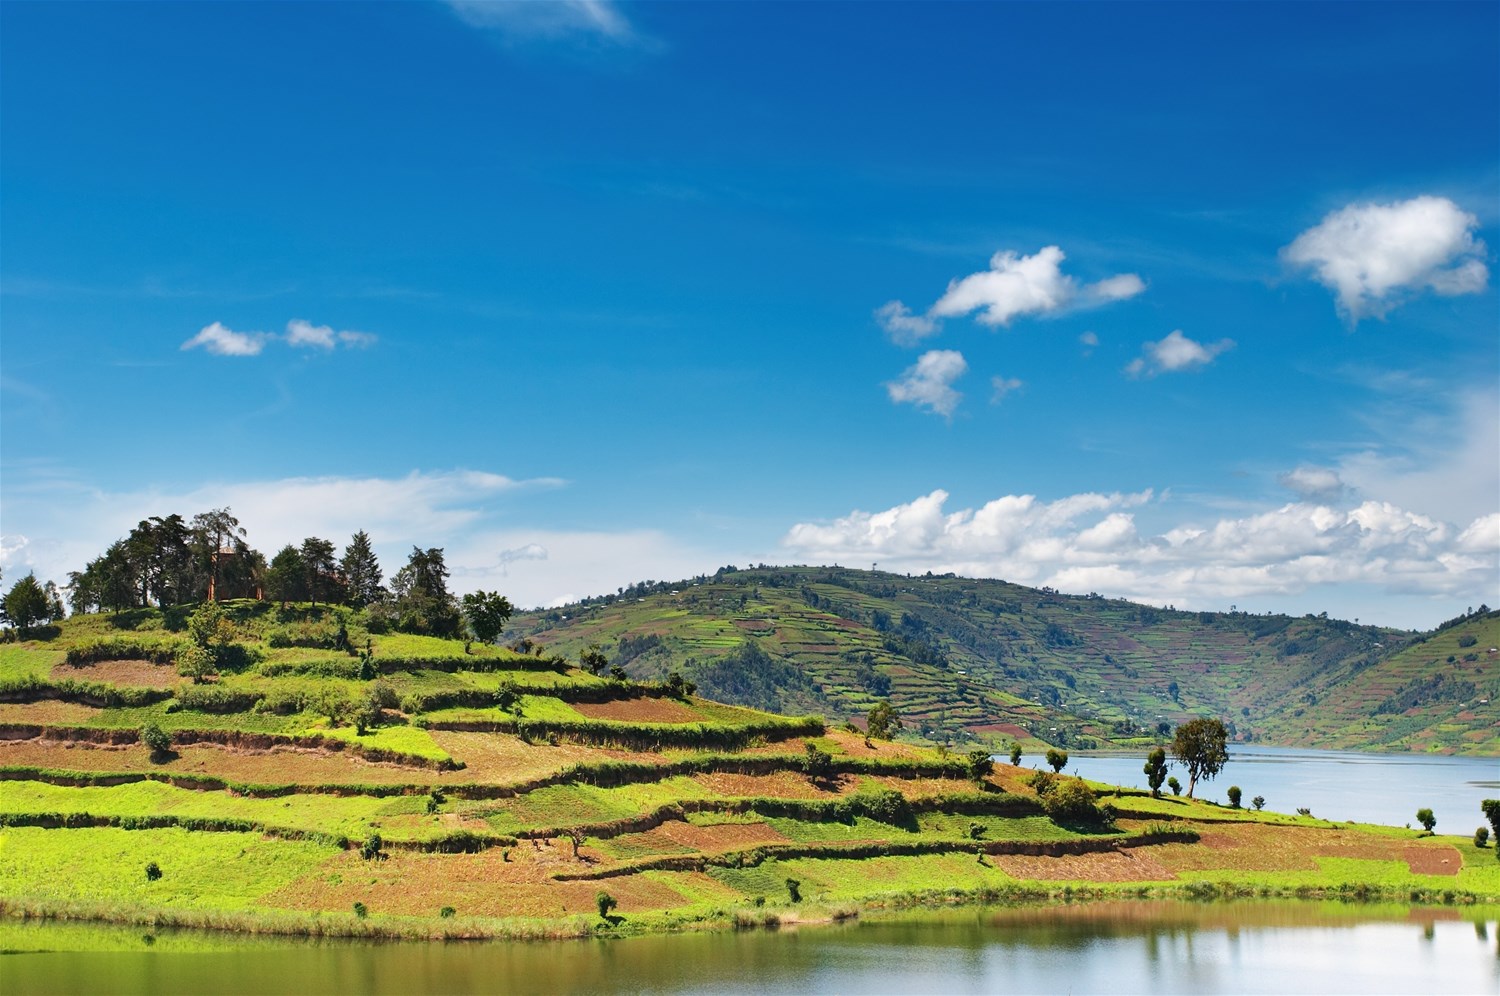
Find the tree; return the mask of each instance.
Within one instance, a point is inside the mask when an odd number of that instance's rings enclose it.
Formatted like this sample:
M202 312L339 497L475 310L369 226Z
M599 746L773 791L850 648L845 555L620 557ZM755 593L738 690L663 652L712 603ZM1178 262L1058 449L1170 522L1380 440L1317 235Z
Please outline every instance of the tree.
M1242 796L1242 791L1239 786L1230 786L1227 793L1229 801L1230 807L1239 810Z
M608 666L608 659L598 644L592 644L580 653L580 666L591 674L597 676L603 673Z
M192 678L195 684L202 683L206 677L217 672L220 664L235 635L234 626L217 602L207 602L192 614L188 621L189 644L178 654L178 672Z
M994 761L988 751L976 750L968 753L966 762L968 777L978 785L982 785L985 781L994 771Z
M1166 753L1162 747L1156 747L1150 752L1143 768L1143 772L1147 777L1148 782L1153 798L1159 798L1161 788L1167 777Z
M1061 823L1081 823L1096 824L1107 821L1098 806L1094 792L1079 779L1062 779L1053 789L1042 796L1042 805L1049 818Z
M830 778L832 774L832 755L809 742L805 744L805 750L804 769L810 781L816 783L824 781Z
M362 530L353 535L343 554L339 567L343 578L346 603L356 609L379 600L384 593L381 586L382 574L368 535Z
M1432 810L1424 807L1418 810L1416 814L1416 819L1423 827L1426 832L1430 834L1432 833L1437 822Z
M1210 780L1220 772L1228 760L1227 742L1228 732L1221 720L1210 718L1199 718L1178 726L1171 749L1174 758L1187 769L1189 776L1187 795L1191 800L1197 781L1201 779Z
M867 730L868 736L876 739L891 740L903 725L900 715L888 700L880 700L867 713Z
M606 891L599 891L596 896L596 908L601 919L609 920L611 911L616 908L618 904L616 899Z
M1174 796L1180 795L1182 787L1180 781L1174 776L1170 776L1167 780L1167 784Z
M460 617L456 603L447 587L448 571L441 548L420 549L414 546L407 563L392 579L398 630L452 638L458 632Z
M1252 805L1257 812L1261 811L1267 802L1264 796L1257 795L1252 800Z
M1020 743L1012 743L1009 756L1010 762L1013 766L1019 766L1023 755Z
M790 900L794 904L800 902L801 898L800 887L802 881L791 878L786 878L785 884L789 894Z
M192 521L192 529L198 536L209 564L209 579L208 600L217 601L220 590L220 579L223 572L222 564L227 555L233 556L247 549L243 541L246 531L227 507L195 515Z
M33 572L18 580L3 599L4 614L24 633L34 625L49 619L51 606L43 588L36 580Z
M141 729L139 736L140 742L150 750L154 758L160 758L170 754L172 746L172 737L155 720L147 722Z
M498 639L512 614L512 605L506 597L497 592L476 591L462 597L462 614L470 634L481 643L492 644Z
M1500 845L1500 799L1486 799L1481 802L1481 809L1492 829L1493 836L1497 839L1497 845Z
M265 593L268 598L281 602L284 607L290 602L303 600L306 596L306 572L300 551L289 543L272 558L265 579Z
M316 537L309 537L304 539L299 552L302 560L307 594L311 603L315 606L319 600L330 602L338 599L340 587L336 572L335 548L332 542Z
M1045 758L1047 763L1054 771L1060 773L1067 764L1069 756L1066 751L1053 748L1049 748L1046 753Z

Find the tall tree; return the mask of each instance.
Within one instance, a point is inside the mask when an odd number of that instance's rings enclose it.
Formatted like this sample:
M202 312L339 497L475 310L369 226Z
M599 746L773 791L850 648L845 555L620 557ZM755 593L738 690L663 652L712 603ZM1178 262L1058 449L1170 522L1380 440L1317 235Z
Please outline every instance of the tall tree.
M42 585L37 582L34 573L30 573L18 580L3 599L4 614L24 633L33 626L50 618L50 605Z
M1196 782L1201 778L1210 780L1220 772L1228 760L1227 742L1228 732L1222 721L1212 718L1198 718L1177 727L1171 750L1175 759L1186 767L1189 774L1188 797L1192 798Z
M493 643L501 634L512 613L512 605L506 597L497 592L476 591L462 596L462 614L468 630L475 640L486 644Z
M208 601L218 601L223 561L248 549L243 539L247 532L227 507L195 515L191 527L200 540L200 548L207 556L209 571L209 582Z
M422 549L414 546L408 562L391 580L399 628L406 631L450 637L458 633L460 617L456 604L447 587L448 573L441 548Z
M1148 782L1153 798L1159 798L1161 787L1164 783L1167 776L1166 754L1164 748L1156 747L1149 754L1142 771L1147 777Z
M310 600L315 606L320 599L326 602L334 601L337 596L338 583L334 543L317 537L308 537L303 541L300 551L305 577L305 587Z
M370 537L362 530L353 535L343 554L340 564L340 572L343 578L346 602L353 607L358 608L379 600L383 595L381 570L371 544Z
M284 608L288 602L305 599L306 573L301 554L297 548L288 544L273 557L265 577L265 594L268 599L281 602Z

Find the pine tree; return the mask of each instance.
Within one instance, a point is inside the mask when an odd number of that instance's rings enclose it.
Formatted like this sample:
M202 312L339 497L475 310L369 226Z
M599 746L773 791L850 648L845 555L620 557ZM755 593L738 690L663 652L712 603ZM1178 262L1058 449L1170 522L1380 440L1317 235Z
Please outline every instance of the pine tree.
M362 530L353 535L344 552L340 565L340 571L344 582L346 603L355 608L360 608L379 599L383 593L381 585L382 573L372 548L369 536Z

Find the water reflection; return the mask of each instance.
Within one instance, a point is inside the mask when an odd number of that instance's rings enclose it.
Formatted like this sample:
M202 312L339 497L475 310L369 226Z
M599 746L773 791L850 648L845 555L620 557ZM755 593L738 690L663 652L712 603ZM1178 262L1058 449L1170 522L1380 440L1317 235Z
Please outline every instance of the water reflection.
M881 993L1050 992L1100 993L1493 992L1500 988L1500 953L1491 942L1495 921L1466 922L1453 910L1411 912L1402 907L1274 902L1221 903L1135 902L1039 909L974 911L921 918L769 932L708 934L609 941L530 943L376 944L245 940L159 932L149 944L139 932L63 925L5 928L5 947L60 950L0 957L5 993L267 993L292 991L330 993L512 992L517 993L792 993L832 991ZM63 950L108 945L130 950L66 954Z

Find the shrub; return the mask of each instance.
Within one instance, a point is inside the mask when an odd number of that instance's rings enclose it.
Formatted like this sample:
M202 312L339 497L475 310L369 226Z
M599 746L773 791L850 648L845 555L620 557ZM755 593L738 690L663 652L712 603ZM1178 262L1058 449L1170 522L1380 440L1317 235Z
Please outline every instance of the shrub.
M599 891L595 897L597 910L601 919L608 920L610 912L617 907L618 904L616 899L606 891Z
M1013 766L1019 766L1022 758L1022 749L1019 743L1013 743L1011 747L1009 756L1010 762Z
M800 887L802 883L798 879L786 878L785 883L789 895L791 903L797 903L801 901Z
M362 902L355 902L352 907L352 911L357 918L362 919L368 917L368 907Z
M805 749L804 770L811 781L816 782L827 780L832 774L832 756L827 752L820 749L811 743L807 743Z
M1037 770L1027 777L1026 784L1040 797L1045 798L1057 785L1058 777L1054 772L1043 770Z
M1416 814L1416 819L1424 828L1427 833L1432 833L1436 824L1436 820L1432 810L1424 807L1418 810Z
M1065 779L1043 796L1043 807L1049 818L1060 823L1075 823L1098 824L1106 821L1097 804L1094 792L1079 779Z
M456 914L456 909L452 906L443 906L438 913L441 918L453 918Z
M1490 834L1488 827L1481 826L1476 829L1473 840L1475 848L1483 848L1487 846Z
M987 750L970 751L967 757L967 771L969 778L977 784L981 784L993 773L994 767L993 759Z
M1230 807L1236 809L1241 808L1242 791L1239 786L1231 786L1227 791Z
M172 739L170 734L161 728L159 724L154 721L149 721L142 728L140 732L140 741L151 750L154 755L164 755L171 752L172 744Z
M1174 796L1180 796L1182 787L1180 782L1176 776L1172 776L1167 779L1167 784Z
M1252 800L1252 805L1257 812L1261 811L1265 805L1266 801L1264 796L1257 795Z
M162 878L162 872L157 862L152 861L145 864L145 876L148 881L153 882Z
M379 833L373 833L360 848L361 857L368 861L382 858L383 840Z
M979 840L983 838L986 832L985 826L981 823L975 822L971 822L968 831L968 836L974 840Z

